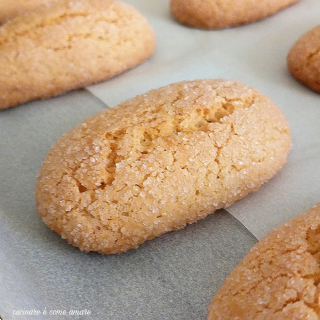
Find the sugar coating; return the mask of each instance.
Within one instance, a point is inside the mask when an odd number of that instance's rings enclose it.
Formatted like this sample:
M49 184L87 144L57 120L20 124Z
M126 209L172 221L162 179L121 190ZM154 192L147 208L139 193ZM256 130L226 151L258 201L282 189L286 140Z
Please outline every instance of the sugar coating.
M242 198L252 191L256 190L279 171L285 162L291 145L291 137L287 121L277 106L268 98L244 84L226 80L197 80L180 82L147 92L89 118L58 140L49 152L39 173L36 189L38 211L44 222L69 242L83 251L97 251L103 253L119 253L136 247L146 241L167 232L180 229Z
M291 73L298 81L316 91L320 93L320 24L314 28L300 37L296 42L291 48L287 56L287 64L288 68Z
M217 29L241 25L253 22L267 17L299 1L300 0L223 0L171 0L170 5L170 9L173 17L181 23L188 26L206 29Z
M32 10L42 5L44 5L48 6L52 3L54 3L62 0L1 0L0 3L0 24L2 24L16 17Z
M21 103L36 99L43 99L110 78L143 62L153 54L155 47L155 35L153 29L145 18L131 6L117 1L109 0L62 0L57 3L47 7L45 6L9 21L0 28L0 109L14 106Z
M209 306L207 320L255 319L264 320L286 320L299 319L318 320L320 316L320 209L320 203L303 214L278 227L255 245L229 276Z

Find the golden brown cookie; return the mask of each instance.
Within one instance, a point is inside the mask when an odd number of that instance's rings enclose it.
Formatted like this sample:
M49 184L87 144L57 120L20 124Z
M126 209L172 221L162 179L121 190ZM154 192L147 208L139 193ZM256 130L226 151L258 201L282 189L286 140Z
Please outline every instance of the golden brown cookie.
M288 68L291 73L298 81L316 91L320 93L320 25L319 25L299 38L295 44L291 48L287 56L287 64Z
M295 3L300 0L217 0L171 0L170 5L171 14L179 22L188 26L206 29L217 29L241 25L253 22L267 17Z
M42 5L46 5L48 6L52 3L54 3L62 0L1 0L0 3L0 24L2 24L15 17L26 13L37 8Z
M110 78L141 63L151 56L155 47L155 35L152 28L145 18L132 7L121 2L110 0L65 0L49 7L43 7L30 13L16 18L7 23L0 28L0 109L11 107L35 99L43 99Z
M320 302L319 298L320 288L320 203L305 213L280 226L257 243L239 264L230 275L212 301L208 313L207 320L249 320L253 319L266 320L282 320L305 319L316 320L320 319Z
M197 80L171 84L131 99L111 109L106 110L88 119L60 138L49 152L39 173L36 189L38 211L44 222L69 242L84 251L97 251L103 253L118 253L134 248L148 240L170 231L180 229L242 198L275 175L285 163L291 144L291 138L287 121L277 106L268 98L257 91L238 82L223 80Z

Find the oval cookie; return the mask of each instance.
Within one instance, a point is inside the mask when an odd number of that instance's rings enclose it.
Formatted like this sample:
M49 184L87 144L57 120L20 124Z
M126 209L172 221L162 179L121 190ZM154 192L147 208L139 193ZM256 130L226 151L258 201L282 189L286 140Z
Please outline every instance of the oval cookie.
M207 320L255 319L264 320L320 319L320 302L319 298L320 284L320 203L303 214L278 227L257 243L239 264L230 275L212 301L208 313Z
M198 80L177 83L153 90L129 100L114 108L106 110L88 119L58 140L49 152L39 173L36 189L38 211L44 222L69 242L84 251L97 251L103 253L117 253L135 248L145 241L170 231L180 229L245 196L275 175L285 163L291 143L291 137L286 119L277 106L269 99L255 90L237 82L224 80Z
M46 5L48 6L52 3L57 2L62 0L1 0L0 3L0 24L2 24L16 17L17 16L24 14L42 5Z
M267 17L295 3L300 0L223 0L171 0L170 5L171 14L179 22L188 26L206 29L216 29L236 26L253 22Z
M0 28L0 109L14 106L34 99L43 99L110 78L141 63L151 56L155 47L155 36L153 30L144 17L129 5L111 0L82 0L68 1L64 0L52 6L33 11L29 14L17 17L4 25Z
M288 68L291 73L298 81L316 91L320 93L320 25L319 25L299 38L295 44L291 48L287 56L287 64Z

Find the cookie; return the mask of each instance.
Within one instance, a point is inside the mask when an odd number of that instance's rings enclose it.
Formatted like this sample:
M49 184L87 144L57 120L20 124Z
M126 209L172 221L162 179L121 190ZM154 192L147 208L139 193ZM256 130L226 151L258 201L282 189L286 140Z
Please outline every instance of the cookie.
M320 315L319 285L320 281L320 203L303 214L278 227L257 243L233 271L213 299L208 312L207 320L255 319L264 320L319 319Z
M287 66L293 77L303 84L320 93L320 25L319 25L300 37L290 50L287 56Z
M108 79L140 64L153 54L155 47L155 35L153 29L145 18L131 6L117 1L109 0L78 0L70 1L62 0L55 5L43 7L28 14L13 19L0 28L0 110L36 99L44 99Z
M17 16L24 14L42 5L50 5L50 4L62 0L6 0L1 0L0 3L0 24L2 24L16 17Z
M44 222L70 243L84 251L95 251L103 253L117 253L135 248L144 242L171 231L180 229L242 198L258 188L276 174L285 163L291 144L291 138L288 124L283 114L271 100L257 91L238 82L225 80L196 80L170 84L130 99L114 108L106 110L88 119L60 138L49 152L39 173L36 188L36 195L38 211Z
M295 3L300 0L222 0L171 0L170 5L170 10L173 17L182 24L193 27L207 29L217 29L236 26L246 24L263 19Z

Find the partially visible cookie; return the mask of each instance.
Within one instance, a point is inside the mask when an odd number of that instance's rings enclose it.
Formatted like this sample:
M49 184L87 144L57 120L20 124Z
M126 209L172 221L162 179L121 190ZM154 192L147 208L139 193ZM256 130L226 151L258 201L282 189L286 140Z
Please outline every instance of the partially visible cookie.
M48 5L55 2L62 1L60 0L1 0L0 3L0 24L2 24L18 16L26 13L42 5Z
M320 205L318 204L305 213L280 226L257 243L239 264L230 275L212 301L208 311L208 320L251 320L255 319L264 320L282 320L303 319L320 320Z
M300 37L290 50L287 56L287 64L288 68L291 73L298 81L316 91L320 93L320 25L319 25Z
M267 17L295 3L300 0L217 0L171 0L170 9L173 17L181 23L193 27L207 29L217 29L241 25L253 22Z
M0 29L0 109L11 107L35 99L43 99L94 83L108 79L143 62L153 54L155 47L155 35L153 29L145 18L131 6L121 2L110 0L61 0L55 5L34 10L30 13L17 17L5 24Z
M132 249L145 242L167 232L180 229L242 198L259 187L275 175L285 163L291 144L291 138L288 124L282 112L270 99L253 89L235 81L219 80L196 80L171 84L128 100L114 108L106 110L88 119L60 138L48 153L37 179L36 194L38 211L44 222L69 242L84 251L97 251L103 253L117 253Z

